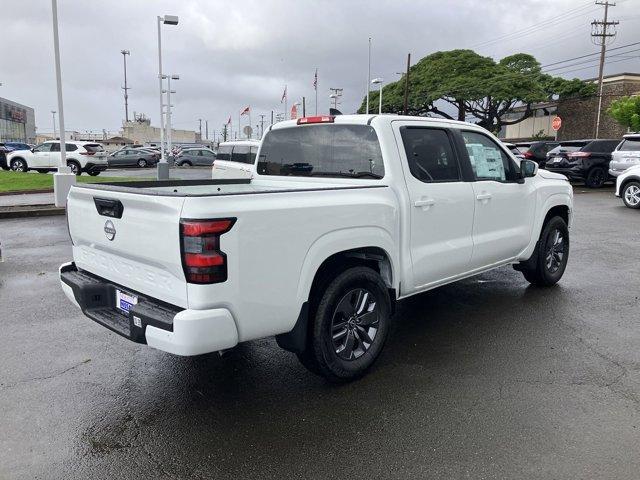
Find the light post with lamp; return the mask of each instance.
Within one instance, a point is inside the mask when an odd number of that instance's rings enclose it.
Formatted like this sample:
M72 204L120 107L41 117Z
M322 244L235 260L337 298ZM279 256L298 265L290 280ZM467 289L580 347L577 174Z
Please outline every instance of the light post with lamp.
M169 178L169 166L165 155L164 142L163 92L162 56L161 47L161 25L178 25L178 17L171 15L165 15L163 16L157 16L158 49L158 63L159 69L158 76L159 82L160 116L160 141L161 159L157 166L157 176L158 180L165 180Z
M379 77L372 80L371 83L375 85L379 85L379 114L383 113L382 112L382 91L383 85L382 87L383 82L383 78Z
M167 142L167 146L168 154L171 155L172 153L172 135L171 114L171 110L172 106L171 101L171 94L177 92L171 89L171 80L179 80L179 75L173 74L169 75L165 75L162 77L167 79L167 89L162 92L167 94L166 114Z

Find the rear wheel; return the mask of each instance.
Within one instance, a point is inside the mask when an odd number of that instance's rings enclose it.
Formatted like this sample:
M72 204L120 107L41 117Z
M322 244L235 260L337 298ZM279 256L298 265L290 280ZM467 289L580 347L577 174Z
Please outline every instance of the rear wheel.
M607 179L607 173L604 168L600 167L593 167L588 173L587 177L585 181L585 185L589 188L601 188L604 184Z
M91 176L98 176L101 172L98 170L94 170L86 172Z
M622 198L624 203L628 208L639 209L640 207L640 182L633 181L625 185L621 193Z
M363 375L373 364L379 355L388 336L391 312L389 293L379 274L368 267L353 267L341 273L322 290L314 293L317 308L313 309L310 325L310 334L306 350L297 356L308 369L332 382L341 383L353 380Z
M535 250L533 255L530 260L519 266L526 280L535 285L542 286L552 286L560 280L564 273L567 264L569 253L569 234L567 225L563 218L559 217L551 217L544 226Z
M10 166L11 170L19 172L24 172L28 171L28 168L26 163L24 159L21 158L11 159Z
M137 163L138 167L141 168L146 168L147 166L147 161L144 159L139 159Z
M81 168L78 162L77 162L73 160L69 160L71 161L67 161L67 165L71 170L72 173L78 176L81 175Z
M187 167L191 167L192 165L192 163L188 161L184 161L179 164L181 166Z

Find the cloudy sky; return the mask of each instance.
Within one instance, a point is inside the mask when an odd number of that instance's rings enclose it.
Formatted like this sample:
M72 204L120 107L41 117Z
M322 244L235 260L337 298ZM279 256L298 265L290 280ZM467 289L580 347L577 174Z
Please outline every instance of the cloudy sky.
M198 118L208 119L210 136L232 115L235 128L239 111L250 104L254 127L260 115L284 109L280 101L284 85L288 85L289 104L307 97L308 113L314 110L313 78L316 67L319 72L318 100L320 112L328 111L330 87L344 88L341 110L347 114L356 110L365 92L368 36L372 37L372 75L394 81L405 67L406 55L410 51L414 62L434 51L468 47L496 59L519 51L533 54L545 65L598 51L589 38L591 21L602 16L603 8L582 0L250 0L221 1L215 0L110 0L106 1L58 0L66 130L118 131L124 118L122 49L131 50L128 66L130 112L143 112L158 124L156 15L172 14L180 16L179 26L163 26L163 64L165 73L180 74L174 97L174 128L197 129ZM37 128L43 132L52 131L51 110L57 110L51 24L51 3L46 0L2 0L2 43L0 49L0 96L35 107ZM609 16L621 22L612 48L640 42L640 0L619 0ZM605 72L640 71L640 44L614 51ZM587 79L597 74L595 56L549 67L552 73Z

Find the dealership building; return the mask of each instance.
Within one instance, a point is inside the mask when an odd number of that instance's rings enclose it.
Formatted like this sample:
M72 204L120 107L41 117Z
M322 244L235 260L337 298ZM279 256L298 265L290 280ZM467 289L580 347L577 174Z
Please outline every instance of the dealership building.
M27 143L35 143L36 137L35 116L33 108L0 97L0 142L6 142L11 141Z

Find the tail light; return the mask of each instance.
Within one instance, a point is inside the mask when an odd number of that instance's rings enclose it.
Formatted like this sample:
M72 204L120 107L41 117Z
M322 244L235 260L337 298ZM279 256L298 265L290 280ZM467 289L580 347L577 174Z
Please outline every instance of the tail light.
M227 261L226 254L220 250L220 237L231 229L237 218L225 218L223 219L199 220L181 220L180 225L181 249L183 269L188 283L201 284L211 284L225 282L227 278Z
M567 154L567 156L570 158L581 158L590 157L592 153L588 152L572 152Z
M530 151L528 150L524 152L524 158L529 159L533 159L535 158L534 154Z
M82 155L86 155L91 156L95 154L95 152L93 151L86 151L82 152L83 151L79 152Z

